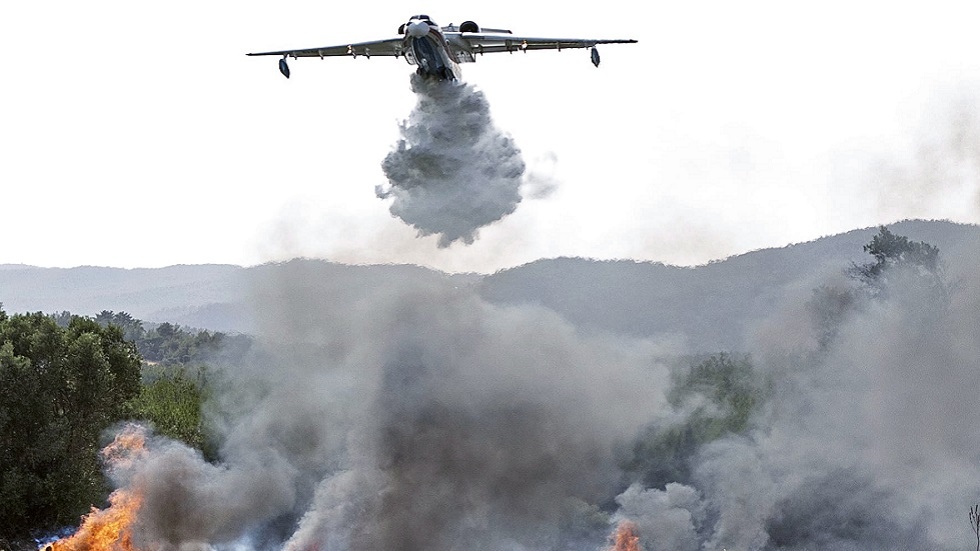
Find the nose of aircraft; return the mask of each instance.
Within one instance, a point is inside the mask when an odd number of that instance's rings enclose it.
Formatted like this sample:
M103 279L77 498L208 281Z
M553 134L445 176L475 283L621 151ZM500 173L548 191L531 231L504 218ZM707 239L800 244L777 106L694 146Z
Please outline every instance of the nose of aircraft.
M429 33L429 27L427 23L416 21L412 22L408 25L406 30L408 35L412 37L417 38L424 36Z

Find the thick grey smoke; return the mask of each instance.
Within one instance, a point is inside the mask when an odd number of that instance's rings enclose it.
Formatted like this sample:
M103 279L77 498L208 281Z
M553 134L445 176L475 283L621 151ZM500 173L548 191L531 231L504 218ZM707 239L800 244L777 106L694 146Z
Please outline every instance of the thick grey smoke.
M975 254L980 242L953 254L948 297L912 277L891 277L889 299L869 302L841 320L835 337L825 348L817 348L814 326L792 337L784 326L774 333L778 341L762 337L755 343L756 361L767 370L773 385L771 400L748 435L712 441L690 458L694 474L681 486L670 484L665 489L632 487L618 498L619 516L637 522L645 549L690 549L801 550L961 549L972 537L966 522L968 508L980 498L980 432L975 428L980 411L980 265Z
M271 521L294 505L297 492L293 485L294 469L282 458L270 450L260 450L255 454L221 465L213 465L205 461L198 451L190 449L182 444L161 439L151 439L145 458L131 471L126 484L143 494L143 502L139 515L138 542L142 548L154 548L158 545L174 548L234 541L241 538L243 527L262 525Z
M819 328L803 319L812 286L854 284L843 278L797 285L771 317L780 321L790 311L803 321L760 332L750 347L755 367L770 387L749 431L686 450L690 471L656 487L645 487L624 475L620 455L642 429L684 422L689 412L667 405L671 374L657 359L666 352L649 342L583 332L543 307L495 307L447 279L398 279L380 293L355 297L318 262L293 262L268 271L270 279L255 292L267 347L263 358L233 374L214 407L224 437L218 465L179 444L157 442L124 482L141 488L146 496L138 536L165 549L238 546L247 548L332 551L497 549L594 551L602 545L610 523L628 519L637 525L644 551L801 550L851 551L960 549L971 538L965 513L980 497L980 403L980 242L947 252L949 288L939 294L914 276L889 275L887 299L868 299L839 318L832 338L818 339Z
M622 519L633 519L641 535L641 541L646 551L697 551L700 547L697 536L698 530L704 521L704 507L699 494L696 489L676 483L667 483L664 490L654 489L644 489L639 485L633 485L615 499L620 508L617 516Z
M489 105L483 93L467 84L426 79L413 73L411 83L418 98L417 106L401 127L402 137L381 164L390 185L376 189L378 197L392 200L390 212L417 229L420 235L439 235L439 247L444 248L456 241L472 244L479 229L513 212L522 199L520 189L525 168L521 153L511 138L497 129L491 119Z
M650 343L607 336L585 336L549 310L532 307L495 307L448 283L392 283L389 292L350 301L327 281L315 263L299 262L279 267L276 280L258 290L257 299L270 345L267 360L233 376L238 382L222 396L225 441L220 465L212 465L180 444L159 445L138 470L146 499L139 526L144 539L173 546L243 544L253 547L362 551L382 549L416 550L589 548L602 541L607 527L587 505L612 500L620 479L614 451L666 408L667 369L656 361L658 350Z

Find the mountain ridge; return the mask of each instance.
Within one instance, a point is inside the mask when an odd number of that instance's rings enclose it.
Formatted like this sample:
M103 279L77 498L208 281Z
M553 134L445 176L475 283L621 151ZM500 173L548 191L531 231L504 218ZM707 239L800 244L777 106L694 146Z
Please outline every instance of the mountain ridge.
M225 264L178 265L161 268L112 268L108 267L42 268L20 265L0 265L0 301L7 312L43 311L51 313L65 310L84 315L94 315L103 310L124 311L147 322L170 322L203 329L249 333L257 330L249 296L258 283L276 277L277 270L302 267L325 284L341 309L354 306L358 296L383 290L394 282L443 283L471 287L489 302L504 305L532 304L552 309L584 331L605 331L637 337L679 336L703 349L731 349L740 347L753 320L762 318L788 291L807 291L822 278L841 274L851 263L867 261L863 247L878 229L871 226L805 242L753 251L692 267L626 259L599 260L570 257L542 259L489 274L451 274L424 267L405 264L349 265L322 260L304 259L247 267ZM887 225L893 232L935 245L954 256L959 249L980 251L980 226L943 221L908 220Z

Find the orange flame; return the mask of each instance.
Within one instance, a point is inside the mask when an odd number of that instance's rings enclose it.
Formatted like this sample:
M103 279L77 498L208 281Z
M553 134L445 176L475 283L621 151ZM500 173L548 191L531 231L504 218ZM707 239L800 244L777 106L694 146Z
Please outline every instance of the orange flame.
M48 549L52 551L138 551L132 540L132 527L142 502L142 495L131 489L118 489L109 496L110 507L102 511L94 507L88 515L83 516L81 525L74 535L54 542ZM111 469L128 468L140 457L145 454L145 430L137 425L126 425L111 443L102 450L102 454Z
M638 530L636 524L628 520L620 522L613 537L613 545L608 551L641 551L639 540Z
M137 551L133 544L131 527L136 518L136 514L142 502L141 496L122 490L117 490L109 496L110 507L102 511L93 507L91 513L82 517L82 524L76 533L70 537L54 542L51 547L52 551Z

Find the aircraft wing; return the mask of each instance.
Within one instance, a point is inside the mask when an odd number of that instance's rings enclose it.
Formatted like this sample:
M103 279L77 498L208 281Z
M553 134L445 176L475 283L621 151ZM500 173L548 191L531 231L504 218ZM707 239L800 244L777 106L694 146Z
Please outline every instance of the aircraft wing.
M458 33L457 38L469 47L471 53L475 54L482 53L506 52L553 49L558 50L574 48L589 48L598 44L621 43L634 43L638 41L631 39L584 39L523 37L509 34L469 33Z
M294 58L303 57L355 56L399 56L404 55L404 41L402 37L388 39L315 48L276 51L253 53L248 53L249 56L285 56Z

